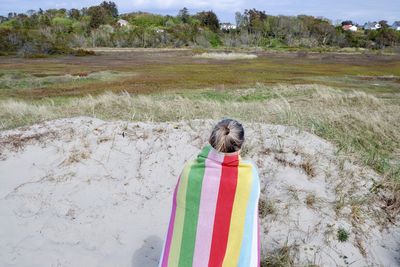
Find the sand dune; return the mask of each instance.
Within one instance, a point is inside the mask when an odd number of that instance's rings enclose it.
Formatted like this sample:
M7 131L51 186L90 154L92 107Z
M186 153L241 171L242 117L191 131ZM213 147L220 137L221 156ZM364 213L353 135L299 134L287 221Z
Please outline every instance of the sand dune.
M145 123L107 122L92 118L81 117L46 122L14 130L0 132L0 266L157 266L168 222L173 188L185 161L193 157L206 142L213 121L197 121L162 123ZM295 263L300 265L315 264L322 266L400 266L400 227L395 225L384 226L380 205L371 195L371 187L381 178L372 171L351 162L338 155L333 145L313 135L294 128L276 125L256 124L245 124L247 141L243 154L257 162L262 185L261 223L263 256L272 257L283 246L288 247ZM349 232L348 241L340 242L337 237L339 227Z

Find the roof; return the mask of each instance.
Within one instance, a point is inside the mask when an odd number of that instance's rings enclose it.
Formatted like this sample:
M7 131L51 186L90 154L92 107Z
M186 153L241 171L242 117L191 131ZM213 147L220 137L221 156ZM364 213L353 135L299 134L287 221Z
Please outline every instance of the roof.
M400 21L395 21L392 25L392 27L400 27Z

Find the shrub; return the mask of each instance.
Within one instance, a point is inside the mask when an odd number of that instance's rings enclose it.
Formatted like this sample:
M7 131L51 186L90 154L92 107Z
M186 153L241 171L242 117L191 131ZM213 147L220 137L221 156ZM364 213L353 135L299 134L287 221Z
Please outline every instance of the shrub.
M29 54L25 54L24 57L25 58L35 59L36 58L45 58L49 57L49 55L41 53L27 53Z
M73 56L74 55L80 57L86 56L90 56L95 55L95 52L91 50L79 49L72 51Z

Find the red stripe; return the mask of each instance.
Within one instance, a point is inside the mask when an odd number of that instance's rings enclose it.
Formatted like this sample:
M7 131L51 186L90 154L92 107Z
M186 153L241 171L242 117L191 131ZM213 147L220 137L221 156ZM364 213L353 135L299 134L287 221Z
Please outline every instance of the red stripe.
M220 267L222 265L226 251L229 231L231 216L237 183L238 169L238 155L233 156L225 156L222 166L221 178L214 221L214 224L210 256L208 267Z

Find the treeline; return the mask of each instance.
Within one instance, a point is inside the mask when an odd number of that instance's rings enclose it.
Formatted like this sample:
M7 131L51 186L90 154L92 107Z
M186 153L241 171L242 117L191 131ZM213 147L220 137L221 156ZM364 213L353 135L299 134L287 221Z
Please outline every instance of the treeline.
M266 48L293 47L307 48L324 47L359 47L373 49L380 49L390 46L398 46L400 42L400 31L386 27L376 30L346 31L340 26L334 26L329 20L305 15L293 16L270 16L263 11L252 9L235 13L236 25L226 25L222 27L216 14L212 11L205 11L190 15L188 9L184 8L175 16L165 16L141 12L137 12L119 15L116 3L104 1L100 5L79 9L67 9L31 10L21 14L9 13L7 17L0 17L0 54L15 53L23 55L73 53L73 48L84 47L173 47L196 46L208 48L221 46L234 47L262 47Z

